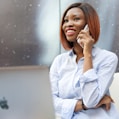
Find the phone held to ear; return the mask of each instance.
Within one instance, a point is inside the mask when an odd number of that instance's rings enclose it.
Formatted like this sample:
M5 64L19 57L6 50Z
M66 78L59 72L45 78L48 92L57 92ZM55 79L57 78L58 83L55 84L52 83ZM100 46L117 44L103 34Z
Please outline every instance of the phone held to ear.
M88 24L86 24L84 28L85 31L88 31L89 29Z
M89 31L89 29L88 24L86 24L83 30L88 31ZM77 41L82 48L83 48L83 44L80 43L80 39L81 38L77 39Z

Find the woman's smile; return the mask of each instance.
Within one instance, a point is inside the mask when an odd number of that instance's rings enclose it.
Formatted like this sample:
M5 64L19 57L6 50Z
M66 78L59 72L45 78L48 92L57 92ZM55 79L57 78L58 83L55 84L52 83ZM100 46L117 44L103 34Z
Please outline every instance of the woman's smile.
M75 35L76 31L75 29L71 28L67 28L66 31L66 36L71 36Z

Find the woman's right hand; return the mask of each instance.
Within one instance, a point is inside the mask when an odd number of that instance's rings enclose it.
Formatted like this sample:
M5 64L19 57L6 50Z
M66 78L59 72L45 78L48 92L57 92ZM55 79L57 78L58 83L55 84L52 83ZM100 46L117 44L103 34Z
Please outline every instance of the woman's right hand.
M110 97L112 96L106 95L100 100L100 102L98 104L94 109L97 108L104 106L106 107L104 108L108 111L110 109L112 101L113 102L114 102L112 98ZM85 106L86 105L82 106L82 100L78 100L76 104L75 109L74 111L77 112L83 110L84 108L87 109L89 108L85 107Z
M100 101L96 107L94 108L98 108L102 106L105 106L105 109L108 110L110 109L112 101L113 102L114 102L112 98L110 96L106 95L100 100Z

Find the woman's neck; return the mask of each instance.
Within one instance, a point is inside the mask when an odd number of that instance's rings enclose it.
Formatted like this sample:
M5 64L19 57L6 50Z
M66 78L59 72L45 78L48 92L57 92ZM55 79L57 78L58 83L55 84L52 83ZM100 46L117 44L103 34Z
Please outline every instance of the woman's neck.
M77 63L79 59L85 56L83 54L83 49L82 48L78 43L74 43L73 48L75 54L77 55L76 61Z

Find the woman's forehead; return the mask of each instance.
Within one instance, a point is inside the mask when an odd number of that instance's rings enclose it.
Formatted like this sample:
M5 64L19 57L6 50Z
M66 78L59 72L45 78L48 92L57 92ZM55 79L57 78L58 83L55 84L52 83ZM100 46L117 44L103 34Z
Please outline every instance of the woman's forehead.
M69 9L66 13L65 17L67 17L71 15L78 16L85 16L82 10L78 7L74 7L74 8Z

